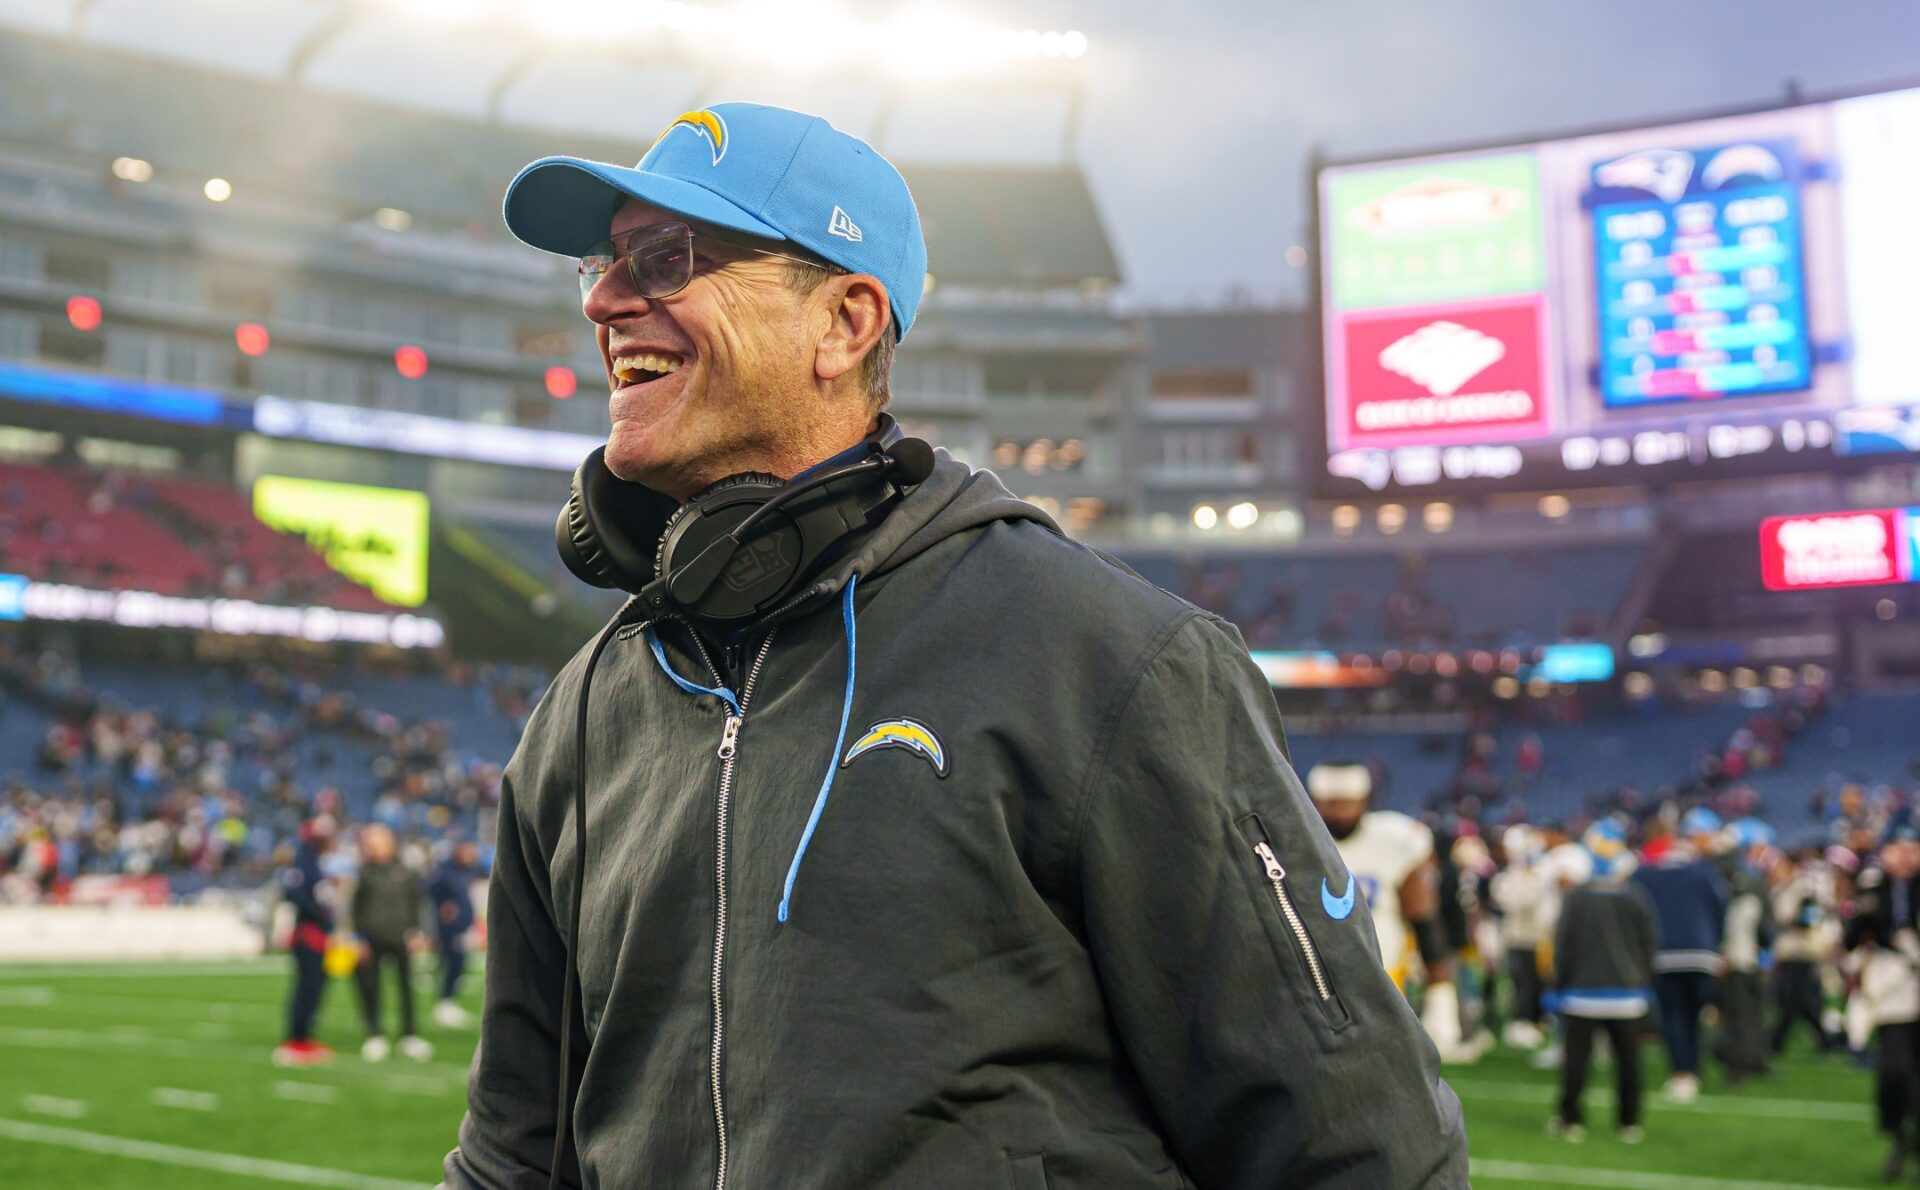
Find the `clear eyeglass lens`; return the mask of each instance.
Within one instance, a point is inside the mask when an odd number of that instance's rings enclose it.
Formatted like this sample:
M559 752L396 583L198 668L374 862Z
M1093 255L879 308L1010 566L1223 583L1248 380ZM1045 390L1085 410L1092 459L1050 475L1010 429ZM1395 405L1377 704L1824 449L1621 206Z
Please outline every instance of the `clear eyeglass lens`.
M680 291L691 281L694 266L691 229L677 228L672 232L641 242L609 240L597 245L579 259L578 276L583 303L608 272L624 258L635 289L642 297L650 299L669 296Z

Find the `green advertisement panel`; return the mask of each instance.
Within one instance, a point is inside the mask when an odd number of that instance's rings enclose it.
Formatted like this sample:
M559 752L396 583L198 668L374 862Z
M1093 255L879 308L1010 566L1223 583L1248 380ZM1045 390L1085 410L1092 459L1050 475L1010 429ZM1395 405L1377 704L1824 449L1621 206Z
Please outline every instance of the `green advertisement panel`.
M1539 290L1543 284L1542 218L1535 159L1531 152L1522 151L1390 167L1341 169L1323 175L1326 192L1325 218L1331 246L1328 264L1336 309L1374 308L1498 296Z
M403 606L418 606L426 600L429 535L429 500L425 494L415 491L275 476L260 476L253 488L254 513L260 521L278 530L302 534L336 571L367 587L386 602Z

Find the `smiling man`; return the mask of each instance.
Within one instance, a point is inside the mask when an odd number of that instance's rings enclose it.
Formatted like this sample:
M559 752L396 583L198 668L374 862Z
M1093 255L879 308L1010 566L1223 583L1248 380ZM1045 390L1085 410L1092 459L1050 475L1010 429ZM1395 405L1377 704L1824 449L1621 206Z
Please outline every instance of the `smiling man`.
M578 472L558 542L577 575L636 597L554 680L504 776L489 904L485 1010L458 1147L445 1161L450 1186L1145 1190L1466 1185L1465 1132L1434 1051L1383 971L1364 915L1324 910L1321 889L1352 881L1292 770L1272 694L1234 629L1072 541L988 474L906 439L885 413L892 346L913 326L927 264L919 217L903 179L870 147L796 111L729 103L679 116L634 169L564 158L535 162L509 188L506 221L529 244L578 259L583 308L598 335L611 393L609 441Z

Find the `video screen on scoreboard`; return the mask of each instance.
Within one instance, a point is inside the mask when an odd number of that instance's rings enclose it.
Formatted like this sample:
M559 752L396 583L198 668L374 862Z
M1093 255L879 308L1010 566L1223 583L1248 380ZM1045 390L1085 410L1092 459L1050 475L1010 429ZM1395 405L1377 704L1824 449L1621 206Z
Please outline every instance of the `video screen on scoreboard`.
M416 491L263 474L255 480L252 493L256 519L275 529L303 535L335 571L364 586L390 605L420 607L428 597L429 497Z
M1821 466L1836 455L1920 451L1920 149L1920 89L1689 122L1444 155L1328 166L1318 174L1325 429L1323 495L1470 485L1508 486L1641 482L1656 468L1671 476Z

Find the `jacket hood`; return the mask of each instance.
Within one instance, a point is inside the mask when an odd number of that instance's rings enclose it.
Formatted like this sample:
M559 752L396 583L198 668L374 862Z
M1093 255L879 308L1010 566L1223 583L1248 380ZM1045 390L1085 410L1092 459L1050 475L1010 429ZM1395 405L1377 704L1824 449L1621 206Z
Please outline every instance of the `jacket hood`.
M943 449L935 449L936 465L931 475L905 495L889 515L841 561L820 577L785 614L794 614L842 591L853 576L865 580L895 569L944 540L972 528L998 521L1032 521L1059 535L1059 525L1041 509L1014 496L993 472L975 470Z

